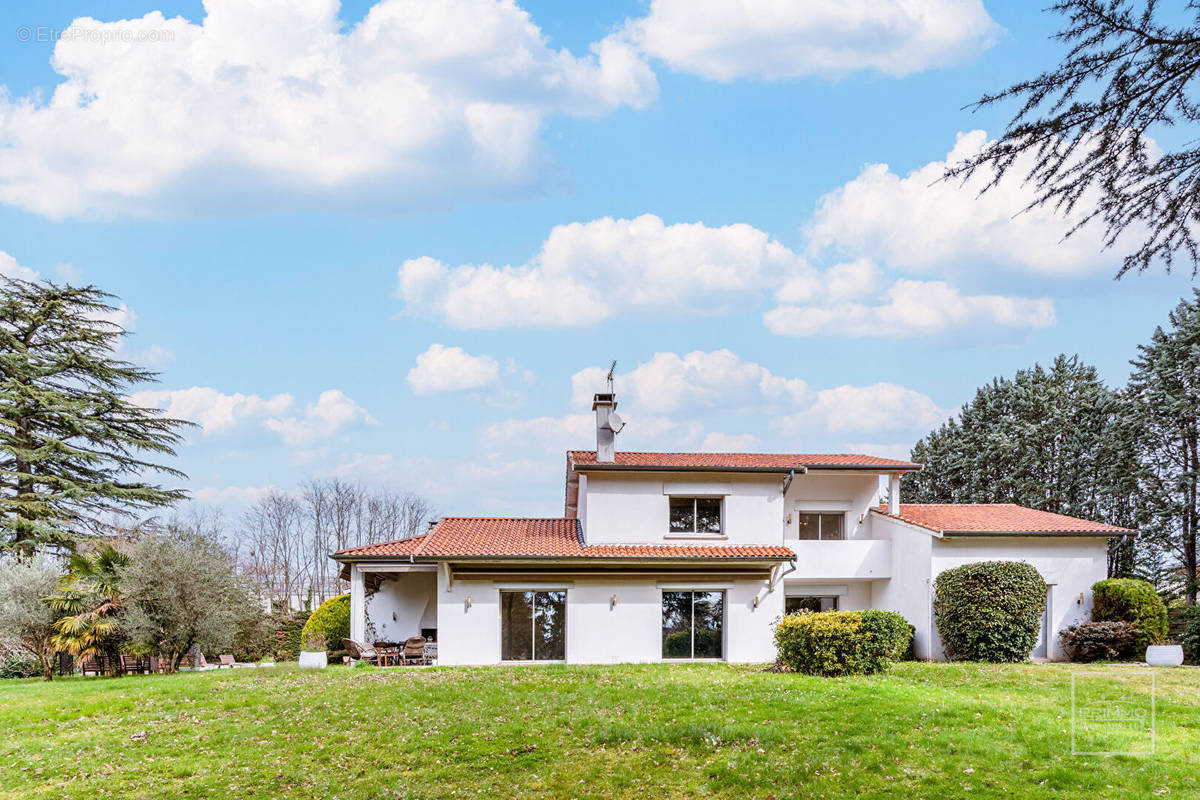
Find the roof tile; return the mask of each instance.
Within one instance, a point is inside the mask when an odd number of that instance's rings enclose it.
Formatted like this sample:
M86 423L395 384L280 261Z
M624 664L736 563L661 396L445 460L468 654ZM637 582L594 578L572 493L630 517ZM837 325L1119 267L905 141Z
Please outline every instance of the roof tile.
M618 451L613 462L615 466L674 468L687 469L777 469L782 470L832 468L876 468L914 470L922 467L917 463L860 454L804 454L642 452ZM597 464L595 451L577 451L568 451L570 462L575 466L585 467Z
M1134 532L1128 529L1065 515L1033 509L1014 504L902 504L898 515L889 514L885 508L874 509L878 513L938 532L997 533L1110 533L1117 534Z
M484 557L536 558L541 557L585 558L650 558L791 559L795 555L785 546L663 545L583 545L578 520L565 518L486 518L446 517L427 533L412 538L344 550L334 554L346 560L361 557L411 556L415 558Z

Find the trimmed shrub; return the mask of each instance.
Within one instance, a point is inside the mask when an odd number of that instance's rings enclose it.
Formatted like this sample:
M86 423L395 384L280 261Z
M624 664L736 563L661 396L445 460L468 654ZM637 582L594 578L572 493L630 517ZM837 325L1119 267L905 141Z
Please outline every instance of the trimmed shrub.
M936 579L934 609L937 626L948 660L1015 662L1027 660L1037 640L1045 607L1046 583L1034 567L1022 562L993 561L968 564L942 572Z
M307 611L272 616L275 626L273 637L273 654L275 659L281 661L296 661L301 648L301 633L310 615Z
M1095 583L1092 588L1093 594L1092 620L1097 622L1110 621L1121 621L1134 623L1140 628L1137 638L1122 656L1140 658L1146 647L1162 641L1167 635L1167 609L1162 600L1149 582L1137 579L1109 579Z
M826 612L789 614L783 617L776 626L775 637L779 661L794 671L810 674L832 676L875 673L887 669L893 661L902 657L909 644L909 625L900 615L886 611Z
M324 639L326 647L341 649L341 639L350 637L350 595L346 594L329 599L320 605L307 620L301 633L301 640L312 634L320 634Z
M1131 648L1138 637L1139 631L1136 623L1106 621L1098 622L1092 621L1071 626L1060 633L1060 640L1069 660L1080 662L1117 659Z

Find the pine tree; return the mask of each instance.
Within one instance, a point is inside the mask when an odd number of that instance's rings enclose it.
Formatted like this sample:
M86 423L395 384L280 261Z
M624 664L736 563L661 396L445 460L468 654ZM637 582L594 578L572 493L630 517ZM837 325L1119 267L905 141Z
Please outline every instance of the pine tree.
M905 476L903 495L914 502L1015 503L1048 511L1093 519L1135 528L1139 519L1141 488L1136 446L1137 431L1126 394L1106 387L1094 367L1082 364L1076 356L1059 355L1048 370L1039 365L1018 372L1013 379L998 378L978 389L973 400L964 405L957 421L952 419L913 446L912 459L926 465L923 471ZM1110 551L1110 571L1116 575L1131 571L1129 544L1115 539Z
M1197 603L1197 541L1200 534L1200 499L1196 488L1200 477L1200 291L1195 290L1192 299L1182 301L1169 315L1169 329L1156 328L1149 344L1139 346L1139 355L1133 362L1130 386L1141 431L1139 438L1141 457L1151 478L1145 491L1153 498L1149 523L1143 533L1148 543L1175 557L1181 567L1184 589L1189 605Z
M186 422L165 417L157 410L140 407L127 397L130 387L155 380L156 374L115 356L125 331L109 318L117 311L113 296L91 286L79 288L6 279L0 285L0 548L27 554L45 546L70 549L80 537L102 529L102 518L170 504L186 496L182 490L164 488L147 481L145 475L157 473L185 479L181 471L146 460L156 455L172 456Z

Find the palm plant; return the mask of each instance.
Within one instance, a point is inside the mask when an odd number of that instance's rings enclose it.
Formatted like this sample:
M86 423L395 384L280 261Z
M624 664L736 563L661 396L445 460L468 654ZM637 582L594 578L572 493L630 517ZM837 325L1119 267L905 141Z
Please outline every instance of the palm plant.
M56 624L55 645L78 657L91 656L107 656L115 669L119 662L122 628L120 616L125 601L120 584L120 571L128 562L128 557L108 544L103 544L91 553L71 555L68 573L64 577L59 592L47 599L51 607L61 617Z

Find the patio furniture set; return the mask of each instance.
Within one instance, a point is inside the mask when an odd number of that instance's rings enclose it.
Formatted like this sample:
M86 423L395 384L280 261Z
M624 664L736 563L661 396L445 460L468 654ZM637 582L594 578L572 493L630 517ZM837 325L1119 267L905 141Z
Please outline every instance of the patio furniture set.
M370 647L351 639L343 639L342 643L348 654L347 661L361 661L379 666L422 666L435 664L437 656L437 643L429 641L423 636L413 636L402 642L392 642L376 641Z

